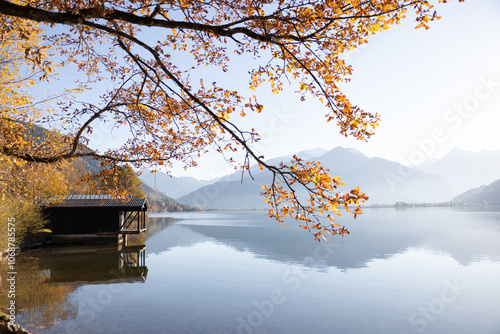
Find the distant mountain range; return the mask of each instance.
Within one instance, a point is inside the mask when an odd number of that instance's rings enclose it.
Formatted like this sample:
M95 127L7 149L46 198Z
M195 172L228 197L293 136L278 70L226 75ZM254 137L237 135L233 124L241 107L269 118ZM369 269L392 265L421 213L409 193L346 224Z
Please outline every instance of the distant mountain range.
M438 160L430 161L416 167L424 172L431 173L439 176L450 183L461 192L484 185L489 184L496 180L500 179L500 150L494 151L468 152L455 148L442 158Z
M178 177L172 176L164 172L158 171L154 173L147 169L142 169L140 172L139 179L146 185L153 189L158 191L171 198L177 199L208 185L212 184L218 181L217 179L213 180L201 180L191 177ZM303 151L298 154L305 159L310 159L323 154L327 152L327 150L319 148L307 151ZM290 155L270 160L269 162L284 161L292 159L293 155ZM231 177L232 180L240 180L239 173L235 173ZM227 177L222 178L226 179Z
M355 149L337 147L329 151L320 148L296 153L305 160L321 161L322 165L329 169L332 176L339 176L346 186L338 190L345 192L358 186L370 197L367 205L387 204L391 205L397 202L418 203L431 203L455 201L457 195L466 190L488 184L500 178L500 151L486 151L475 153L455 149L441 159L427 162L414 168L404 166L395 162L375 157L371 159ZM143 169L140 179L149 186L182 203L203 208L230 209L255 209L268 208L260 194L262 185L272 183L272 175L253 166L250 170L253 179L246 173L237 172L215 181L202 181L189 177L173 177L161 172L153 174ZM293 155L289 155L268 160L269 164L289 163Z
M341 191L346 192L358 186L371 197L367 204L393 204L398 201L413 202L436 202L447 201L460 192L450 184L438 176L423 172L413 168L409 168L388 160L377 158L369 158L356 150L337 147L319 156L313 156L309 152L309 159L320 161L322 165L329 169L332 176L340 176L342 182L348 184ZM212 184L208 185L179 198L179 202L204 208L234 209L267 208L267 204L263 202L263 198L259 196L262 184L268 184L273 181L270 173L253 167L251 171L254 181L246 173L241 183L241 173L235 173ZM288 162L290 157L271 159L271 163ZM303 156L299 152L298 157Z
M206 185L215 181L206 181L200 180L190 177L173 177L166 173L159 171L153 173L147 169L142 169L140 172L139 179L148 186L174 199L181 197Z

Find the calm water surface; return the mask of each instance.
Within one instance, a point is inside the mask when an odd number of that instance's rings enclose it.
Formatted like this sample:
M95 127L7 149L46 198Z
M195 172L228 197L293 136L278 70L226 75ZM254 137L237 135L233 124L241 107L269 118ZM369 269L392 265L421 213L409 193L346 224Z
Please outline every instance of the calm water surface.
M19 323L38 333L325 333L435 333L442 334L453 333L500 334L500 212L493 210L462 210L443 208L402 209L368 209L355 221L348 215L340 220L349 227L351 235L344 237L331 237L327 243L316 243L309 234L290 222L285 228L266 217L264 212L210 212L151 215L148 238L144 249L138 247L119 252L113 247L68 247L25 252L20 257L18 266L25 269L25 277L19 279L19 289L24 289L25 307L18 314Z

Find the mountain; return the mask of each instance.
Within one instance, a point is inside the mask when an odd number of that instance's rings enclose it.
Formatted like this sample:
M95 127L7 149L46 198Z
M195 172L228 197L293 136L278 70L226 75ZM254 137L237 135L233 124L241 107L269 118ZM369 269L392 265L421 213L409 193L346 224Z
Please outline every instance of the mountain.
M149 211L152 212L171 212L194 211L198 211L199 209L192 206L187 205L179 203L173 199L155 190L147 185L143 183L142 185L142 189L148 201Z
M209 185L215 183L217 180L206 181L200 180L190 177L176 177L160 171L153 173L147 169L142 169L139 178L143 183L171 198L177 199L195 191L203 187L210 189ZM302 151L296 154L305 159L312 159L325 153L327 150L320 148L316 148L311 150ZM281 161L288 161L293 158L293 155L289 155L283 157L269 160L270 163L278 163ZM241 174L237 173L234 173L229 176L230 180L240 182L241 180ZM227 176L220 179L228 180L228 176ZM253 168L252 171L257 172L257 168ZM257 193L253 192L253 194L257 194L257 199L259 191ZM260 189L261 184L257 190Z
M323 166L329 169L332 176L339 175L346 186L338 190L346 192L358 186L371 197L367 204L393 204L398 201L413 202L438 202L445 201L458 193L453 186L439 177L380 158L369 158L355 150L338 147L314 159L321 162ZM261 171L254 166L250 170L254 180L246 173L243 177L243 183L241 172L232 174L210 185L205 186L185 196L178 198L179 202L206 208L235 209L267 208L267 204L263 203L263 198L259 196L263 184L271 184L273 175L266 171ZM275 164L281 161L286 163L291 159L284 157L270 160Z
M262 190L262 185L272 183L272 176L269 172L261 170L255 165L250 168L250 173L238 171L226 176L211 184L205 186L184 196L177 199L179 202L203 208L234 209L257 209L268 208L263 201L263 197L259 196ZM304 159L315 159L327 152L325 149L319 148L302 151L294 154ZM281 162L288 162L293 158L293 154L271 159L266 161L270 164L278 165Z
M266 160L267 163L275 165L279 164L281 162L288 162L292 160L294 155L304 160L312 160L317 158L323 155L328 152L328 150L321 148L316 148L314 149L308 150L304 150L294 154L285 155L279 157ZM255 168L256 172L260 169ZM237 172L236 171L235 175L241 173ZM358 151L360 155L362 153ZM237 179L241 179L241 176L240 178Z
M488 185L475 188L465 192L451 200L453 202L467 204L481 204L496 205L500 205L500 179Z
M449 182L462 192L466 190L488 184L496 180L500 179L500 150L494 151L468 152L455 148L442 158L438 160L427 162L417 167L419 170L437 175Z
M153 173L147 169L141 169L139 178L143 183L167 196L175 199L181 197L206 185L214 181L206 181L200 180L190 177L173 177L166 173L159 171Z
M332 175L339 175L346 186L343 190L345 192L357 186L370 197L368 204L393 204L398 201L402 201L414 203L425 202L438 202L445 201L458 192L452 185L437 176L422 172L416 169L406 167L395 162L380 158L369 158L356 152L338 147L319 158L320 162L331 171Z

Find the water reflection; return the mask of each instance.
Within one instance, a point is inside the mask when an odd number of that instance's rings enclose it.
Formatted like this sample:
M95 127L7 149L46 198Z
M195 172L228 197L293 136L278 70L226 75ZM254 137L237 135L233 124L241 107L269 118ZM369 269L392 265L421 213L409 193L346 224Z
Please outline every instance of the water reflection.
M126 247L119 249L117 245L111 244L112 245L92 246L78 246L53 248L43 254L38 254L40 269L46 270L50 273L48 283L71 284L81 285L86 284L101 284L122 283L145 282L147 277L148 270L145 263L145 246L136 246Z
M58 322L73 319L78 315L79 305L74 300L74 293L81 286L89 285L146 282L148 271L145 254L145 246L135 246L121 247L115 244L107 245L61 247L28 251L21 253L17 260L19 282L17 288L19 292L16 299L19 321L27 323L30 330L38 330L42 328L49 327Z
M52 325L56 322L74 318L78 312L78 305L74 301L71 294L75 291L76 287L48 284L50 277L50 270L43 269L39 262L39 259L31 252L18 255L16 263L16 295L15 300L16 304L17 315L19 319L26 319L32 329L48 327ZM10 301L8 298L8 284L0 284L1 293L0 298L2 309L4 311ZM1 269L2 273L10 272L5 262L0 262Z
M193 214L169 214L172 216L151 218L153 223L169 229L148 241L148 253L160 253L174 247L191 245L209 240L224 244L241 252L250 252L258 257L289 264L302 264L307 262L309 266L334 267L344 270L362 268L375 259L386 259L413 247L422 247L440 253L448 254L460 263L466 265L480 259L500 260L500 215L493 211L484 212L474 208L470 211L441 208L396 210L390 209L368 209L356 220L346 217L339 217L340 224L345 222L352 234L345 237L331 237L328 242L319 244L292 221L288 222L286 227L282 227L266 217L264 212L209 212ZM332 256L315 256L314 253L326 253ZM173 222L173 218L180 219ZM316 261L311 261L312 256Z
M367 210L357 221L342 217L339 222L348 225L352 234L344 238L331 238L328 243L317 243L293 222L284 228L267 218L263 212L207 212L174 214L149 219L147 248L135 249L126 256L116 249L76 247L37 251L26 255L35 259L37 275L28 276L29 281L43 277L41 285L54 291L49 303L59 308L49 315L52 323L39 333L99 333L114 334L151 332L158 333L273 333L299 334L360 333L436 333L445 334L468 333L499 334L500 323L494 311L499 309L500 291L500 214L492 212L432 209L399 210L385 209ZM28 314L44 309L40 300L24 310L25 324L31 324ZM432 321L419 313L424 309L431 311ZM140 316L128 316L134 310L141 310Z

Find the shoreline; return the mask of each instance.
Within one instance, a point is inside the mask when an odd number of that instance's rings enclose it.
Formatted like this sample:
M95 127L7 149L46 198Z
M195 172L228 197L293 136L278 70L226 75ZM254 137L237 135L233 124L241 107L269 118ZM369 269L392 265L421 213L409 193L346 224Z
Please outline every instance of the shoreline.
M0 334L31 334L28 331L20 327L20 325L14 320L15 321L10 321L9 316L6 314L0 311Z

